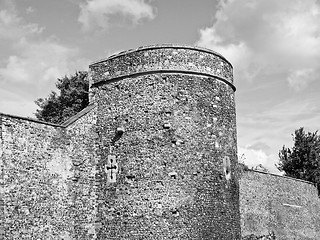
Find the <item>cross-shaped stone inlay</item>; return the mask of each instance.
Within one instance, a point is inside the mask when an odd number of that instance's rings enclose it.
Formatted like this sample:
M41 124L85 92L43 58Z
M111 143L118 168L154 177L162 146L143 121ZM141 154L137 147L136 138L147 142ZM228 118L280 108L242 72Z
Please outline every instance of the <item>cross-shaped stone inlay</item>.
M105 171L107 175L107 182L112 182L110 183L116 182L116 174L118 171L118 165L116 161L116 156L112 155L108 155L107 162L105 166Z

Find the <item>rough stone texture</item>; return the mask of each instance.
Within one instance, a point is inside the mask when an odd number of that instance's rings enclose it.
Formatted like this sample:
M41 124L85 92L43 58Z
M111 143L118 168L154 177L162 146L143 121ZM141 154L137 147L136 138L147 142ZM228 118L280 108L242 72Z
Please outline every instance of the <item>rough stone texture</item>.
M235 108L232 69L230 63L217 53L202 48L166 45L145 47L124 52L90 65L91 88L90 93L91 105L60 126L26 118L0 114L0 162L1 170L0 221L0 239L146 239L220 239L233 240L240 239L240 225L244 239L320 239L320 203L315 187L305 182L258 172L248 171L241 174L237 173ZM239 211L239 188L240 192L241 226ZM241 175L240 188L237 181Z
M102 226L98 234L98 239L240 239L240 227L237 179L233 173L237 161L236 152L236 132L234 98L234 88L230 86L233 77L223 80L212 75L214 66L228 65L218 74L222 77L232 76L232 67L218 55L193 49L162 48L156 49L148 48L102 61L89 66L95 89L95 97L98 107L97 126L102 139L100 156L102 165L110 154L116 156L119 170L116 183L109 183L102 173L99 194L98 218ZM198 65L193 74L186 72L187 62L202 58L207 59L207 64L200 62L202 71ZM231 160L231 179L226 179L223 163L225 157ZM166 62L165 58L170 60L167 66L172 72L158 72L160 62ZM115 130L120 127L125 129L123 136L113 143ZM139 69L134 70L128 61L139 62L143 67L133 65ZM131 74L148 70L140 75ZM122 78L111 79L121 75Z
M70 229L68 211L68 187L67 178L70 173L68 169L69 161L63 157L65 151L60 147L63 143L59 127L29 120L2 115L0 116L2 124L1 133L1 150L2 190L1 197L4 205L4 216L3 231L4 239L42 239L57 239L60 233Z
M94 131L95 111L91 110L89 114L75 120L67 126L61 126L23 118L6 115L0 115L1 123L1 146L0 150L1 158L1 183L2 187L1 196L3 222L1 231L4 239L93 239L95 218L95 180L96 152L94 140L96 136Z
M205 74L206 75L213 75L218 77L222 80L232 84L233 80L232 66L223 56L211 50L198 47L183 46L165 45L141 47L137 49L125 51L116 55L112 56L105 60L98 61L90 66L93 71L93 82L96 83L102 80L106 81L117 78L120 78L127 75L148 74L155 71L162 72L176 72L180 71L192 73L192 72Z
M320 239L320 199L318 196L316 187L312 184L305 181L254 171L245 171L240 180L240 201L241 223L242 236L254 235L257 236L266 235L272 231L277 239L286 240L290 240L294 239L299 240L315 240Z
M97 189L96 184L96 180L98 161L97 154L99 151L97 143L98 141L98 135L96 129L96 105L90 105L79 114L69 120L64 124L65 128L65 137L67 140L66 146L67 158L69 158L72 164L70 169L73 173L71 186L69 189L68 195L72 198L72 204L70 207L69 215L72 220L73 231L67 234L74 239L96 239L96 216L97 212L96 193Z

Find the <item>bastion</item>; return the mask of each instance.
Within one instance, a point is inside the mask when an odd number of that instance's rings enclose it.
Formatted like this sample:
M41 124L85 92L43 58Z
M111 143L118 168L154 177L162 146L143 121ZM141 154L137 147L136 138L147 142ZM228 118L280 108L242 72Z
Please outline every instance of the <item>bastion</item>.
M97 105L96 131L99 137L97 188L97 216L98 228L96 232L98 239L240 239L239 193L238 180L234 174L237 161L236 123L232 66L226 59L219 54L210 50L197 47L165 45L143 47L133 50L126 51L89 65L89 74L91 85L91 101Z
M126 51L89 65L90 105L64 123L54 124L33 119L0 113L0 217L0 239L13 240L45 239L52 240L102 240L106 239L129 240L203 239L234 240L278 239L285 240L320 240L320 200L317 189L312 182L241 168L237 161L236 123L232 66L226 59L216 52L198 47L167 45L156 45Z

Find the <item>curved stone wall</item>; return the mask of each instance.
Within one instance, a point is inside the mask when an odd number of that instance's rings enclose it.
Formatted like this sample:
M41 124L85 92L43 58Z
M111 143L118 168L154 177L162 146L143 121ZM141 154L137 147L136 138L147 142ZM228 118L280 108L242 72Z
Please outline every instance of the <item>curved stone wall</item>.
M93 77L94 83L111 80L117 78L121 78L132 75L160 72L177 72L202 74L219 78L232 86L233 81L232 66L226 59L219 54L210 50L198 47L179 46L169 45L161 45L159 46L155 46L141 47L136 50L125 51L100 61L91 64L90 69L92 69L94 73Z
M236 177L234 173L237 160L236 151L236 130L234 96L234 89L232 85L232 68L226 60L216 53L195 48L158 46L157 48L144 48L115 56L89 66L96 93L95 99L97 106L97 129L99 137L100 160L97 176L97 227L96 232L99 239L240 239L239 189ZM144 70L131 71L131 59L134 63L141 62ZM165 71L161 71L159 61L164 65L162 60L173 56ZM214 66L222 66L221 61L225 66L218 77L213 74ZM188 72L185 68L193 63L193 71ZM208 61L196 61L203 56Z

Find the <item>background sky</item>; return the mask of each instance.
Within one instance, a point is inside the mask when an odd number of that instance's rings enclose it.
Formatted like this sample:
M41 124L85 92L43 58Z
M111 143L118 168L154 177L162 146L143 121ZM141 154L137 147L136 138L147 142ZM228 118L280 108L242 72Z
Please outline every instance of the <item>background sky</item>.
M291 133L300 127L313 132L320 128L320 0L184 0L0 0L0 112L15 115L33 117L37 106L33 102L38 98L47 96L55 87L56 79L72 74L79 70L87 70L90 63L120 51L145 45L165 43L196 45L209 48L222 54L233 64L235 77L238 139L238 150L242 160L251 167L261 164L275 174L279 150L285 145L290 148L293 144Z

